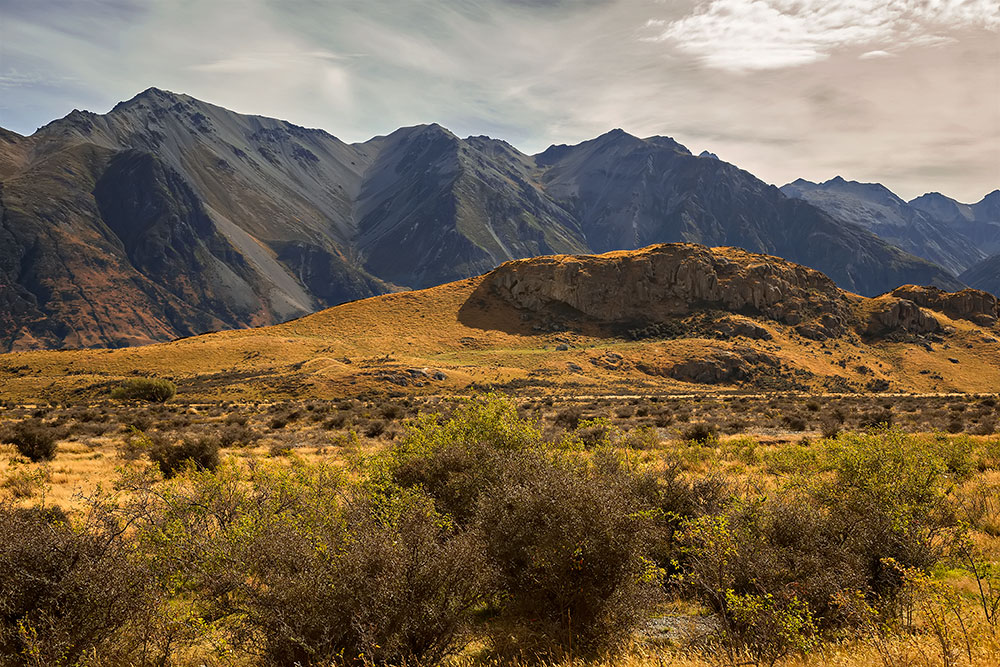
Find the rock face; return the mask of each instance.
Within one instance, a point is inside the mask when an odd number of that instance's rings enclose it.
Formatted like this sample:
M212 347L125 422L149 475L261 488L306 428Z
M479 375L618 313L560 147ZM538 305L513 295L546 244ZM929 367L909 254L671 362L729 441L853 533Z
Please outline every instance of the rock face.
M946 332L935 312L987 326L997 325L997 299L986 293L967 289L952 294L933 287L906 286L872 300L845 292L820 272L774 257L731 248L709 248L694 244L662 244L631 252L615 252L593 256L553 256L508 262L486 276L483 286L531 319L544 318L551 313L609 325L616 331L652 331L654 336L678 337L686 335L680 321L691 323L698 336L768 340L773 336L759 321L766 320L787 326L791 332L818 342L856 333L868 337L921 336ZM740 367L715 358L697 366L710 374L723 367L727 378ZM682 369L676 371L687 376L695 372ZM757 366L763 361L755 359L747 362Z
M591 256L558 256L508 262L492 272L486 279L488 287L514 307L537 313L568 307L594 320L609 323L661 322L685 316L702 309L715 309L761 317L790 325L814 320L834 335L842 335L853 318L851 299L828 278L817 271L776 258L731 248L711 249L696 244L662 244L637 251Z
M984 291L969 289L949 293L933 287L921 287L909 285L897 288L891 292L892 296L911 301L922 307L943 313L954 319L962 319L986 326L994 326L1000 317L1000 303L996 297Z
M682 381L703 384L728 384L745 381L757 377L763 372L780 367L780 361L774 356L747 348L737 348L733 350L718 350L704 356L690 359L661 368L647 368L640 365L636 368L651 375L663 375Z
M734 246L779 255L826 272L841 287L863 294L877 294L906 283L961 287L945 269L913 256L807 202L791 199L739 168L710 156L698 157L667 136L640 139L618 130L575 146L555 146L533 157L490 137L459 138L437 124L405 128L360 144L346 144L330 134L274 119L237 114L190 97L153 88L101 115L77 110L26 138L0 129L0 351L42 347L124 346L161 341L209 330L264 325L297 317L321 308L406 287L418 288L481 274L508 260L539 255L640 248L651 243L682 241ZM774 308L765 276L748 294L736 297L701 284L706 298L734 299L748 309Z
M899 298L881 298L876 301L876 307L870 314L864 333L871 337L885 337L895 334L914 334L918 335L939 332L942 328L938 320L926 312L916 303L907 299Z

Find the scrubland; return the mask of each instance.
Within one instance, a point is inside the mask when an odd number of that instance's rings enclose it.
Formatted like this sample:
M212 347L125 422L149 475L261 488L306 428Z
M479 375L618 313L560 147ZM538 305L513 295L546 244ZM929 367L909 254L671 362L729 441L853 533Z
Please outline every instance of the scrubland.
M294 665L385 664L869 665L994 665L1000 661L1000 437L993 434L1000 409L996 396L808 396L788 395L616 398L519 398L489 394L470 399L372 395L334 401L190 404L161 392L149 402L127 398L72 405L6 405L0 419L0 665Z

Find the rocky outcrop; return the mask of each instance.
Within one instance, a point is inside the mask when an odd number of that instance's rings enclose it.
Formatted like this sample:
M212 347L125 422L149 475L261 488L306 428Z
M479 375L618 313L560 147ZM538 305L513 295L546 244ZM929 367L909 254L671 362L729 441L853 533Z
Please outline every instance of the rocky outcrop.
M871 311L864 333L872 337L885 337L891 334L910 334L919 335L938 332L942 330L941 324L932 315L925 311L915 302L907 299L888 297L883 297L876 300L875 308Z
M696 244L663 244L632 252L616 252L595 256L552 256L506 263L487 276L486 285L507 302L522 310L537 314L568 307L594 321L613 323L669 321L704 309L715 309L773 320L790 326L810 322L830 336L842 335L854 317L850 298L828 278L817 271L776 258L731 248L710 249ZM755 330L750 337L766 337Z
M770 340L774 337L766 328L746 318L736 317L727 317L715 322L710 331L718 337L726 339L742 337L757 340Z
M1000 317L1000 301L990 293L974 289L967 289L956 292L946 292L935 287L907 285L893 290L890 295L911 301L922 307L942 313L953 319L962 319L984 326L994 326Z
M640 361L636 363L635 368L646 375L667 377L681 381L702 384L728 384L751 381L765 374L769 374L780 368L781 362L777 357L746 347L737 347L731 350L709 350L706 354L676 362L663 364L654 362Z

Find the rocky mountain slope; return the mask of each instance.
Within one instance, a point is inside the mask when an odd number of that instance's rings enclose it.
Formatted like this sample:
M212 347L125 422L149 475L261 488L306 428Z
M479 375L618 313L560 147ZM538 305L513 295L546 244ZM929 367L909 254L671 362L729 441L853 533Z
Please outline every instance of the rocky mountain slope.
M137 374L170 377L184 398L228 396L240 400L294 396L334 397L369 392L463 393L488 386L530 394L611 394L763 391L857 392L862 391L993 391L1000 382L1000 333L997 298L974 290L951 293L911 285L873 299L845 292L820 272L776 258L733 248L710 248L693 244L670 244L600 255L561 255L511 261L484 275L422 290L390 294L343 304L282 325L215 333L129 350L26 351L0 355L0 375L5 378L5 395L14 400L101 397L120 380Z
M956 229L953 222L936 217L931 213L909 204L880 184L848 181L839 176L822 183L815 183L800 179L781 187L782 192L788 196L807 201L822 209L837 219L858 225L908 252L936 263L957 275L987 256L979 244Z
M330 305L406 287L419 288L478 274L512 258L635 248L654 242L685 241L732 245L781 255L827 272L842 288L873 295L906 283L961 287L951 274L803 201L788 198L746 172L712 157L697 157L667 137L639 139L618 130L575 146L555 146L537 156L524 155L506 143L483 137L460 139L437 125L406 128L361 144L347 144L322 131L305 129L280 120L243 115L181 95L151 88L104 115L76 111L26 137L0 130L0 349L136 345L218 329L265 325L297 317Z
M986 259L970 268L961 275L961 280L972 287L977 289L986 291L998 296L1000 296L1000 252Z
M927 193L908 202L911 206L927 213L939 220L949 223L952 229L977 245L987 256L1000 252L1000 190L995 190L975 204L964 204L938 193Z

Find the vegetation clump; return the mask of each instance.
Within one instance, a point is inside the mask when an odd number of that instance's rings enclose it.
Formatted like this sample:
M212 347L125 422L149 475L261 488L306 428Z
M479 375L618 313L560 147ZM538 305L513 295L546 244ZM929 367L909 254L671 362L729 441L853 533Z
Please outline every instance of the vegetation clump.
M132 378L126 380L112 390L111 398L122 400L136 400L154 403L164 403L176 395L176 386L171 381L160 378Z
M19 454L34 462L50 461L55 458L57 450L57 432L55 428L44 425L40 419L32 419L17 423L8 428L4 436L4 441L14 445Z
M216 439L202 437L186 439L179 443L173 444L165 440L154 442L149 449L150 460L158 466L165 477L172 477L186 466L192 466L198 469L213 471L219 464L219 443Z

